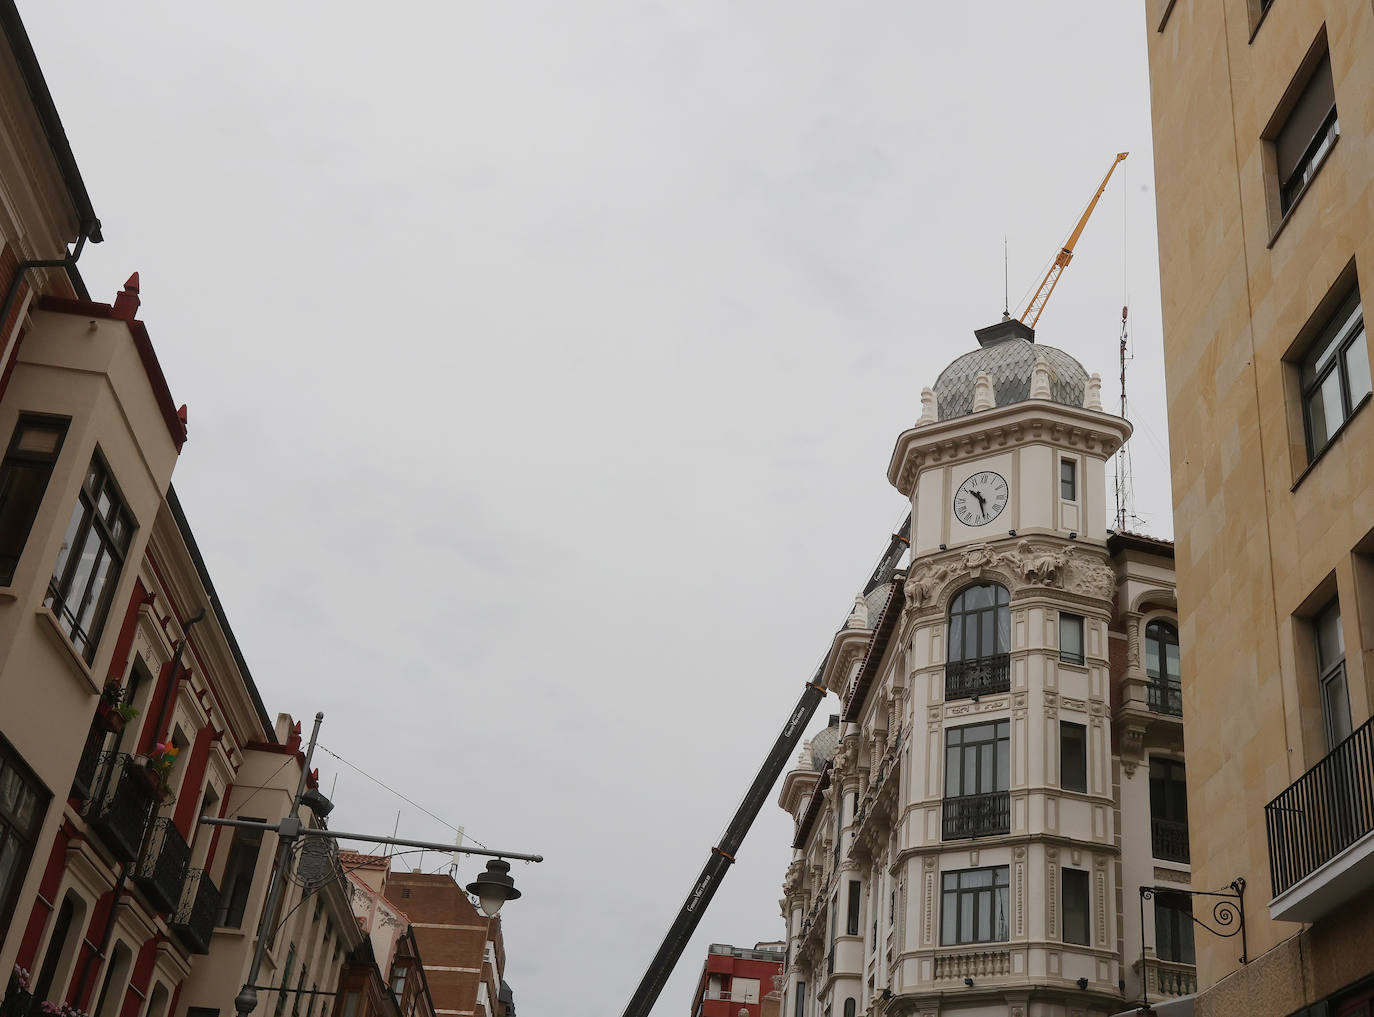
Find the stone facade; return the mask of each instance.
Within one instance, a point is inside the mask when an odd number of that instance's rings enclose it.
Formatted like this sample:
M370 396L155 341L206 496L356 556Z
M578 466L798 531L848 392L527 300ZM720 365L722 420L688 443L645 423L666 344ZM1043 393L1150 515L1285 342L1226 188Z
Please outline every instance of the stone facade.
M1315 808L1265 807L1310 772L1319 774L1339 740L1330 734L1334 708L1336 733L1360 732L1374 708L1374 422L1364 396L1372 383L1362 325L1340 333L1338 385L1324 394L1328 411L1316 430L1304 420L1304 407L1316 406L1303 378L1347 297L1365 301L1374 290L1374 9L1363 1L1149 0L1147 12L1179 608L1183 652L1194 879L1208 889L1246 880L1249 966L1230 941L1199 935L1200 1014L1240 1013L1280 1017L1329 999L1335 1013L1348 1004L1332 997L1374 971L1367 916L1374 911L1374 891L1353 863L1370 852L1367 812L1331 798ZM1316 622L1333 608L1343 646L1338 667L1319 658ZM1317 845L1316 868L1300 863L1295 887L1278 868L1306 845ZM1297 899L1321 890L1310 882L1338 875L1327 894L1351 902L1343 908ZM1285 145L1319 99L1318 126L1310 144ZM1367 761L1348 771L1367 794L1374 776ZM1337 836L1329 845L1322 826L1338 815ZM1299 152L1297 177L1286 168Z

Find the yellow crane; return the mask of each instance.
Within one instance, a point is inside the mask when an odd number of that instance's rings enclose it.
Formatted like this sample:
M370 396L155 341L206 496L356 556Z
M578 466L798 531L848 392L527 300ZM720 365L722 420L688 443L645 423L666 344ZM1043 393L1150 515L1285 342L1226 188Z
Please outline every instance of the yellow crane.
M1127 158L1129 153L1123 152L1118 154L1068 239L1065 245L1057 255L1041 283L1031 298L1019 320L1030 328L1034 328L1060 276L1071 260L1076 243L1118 164Z

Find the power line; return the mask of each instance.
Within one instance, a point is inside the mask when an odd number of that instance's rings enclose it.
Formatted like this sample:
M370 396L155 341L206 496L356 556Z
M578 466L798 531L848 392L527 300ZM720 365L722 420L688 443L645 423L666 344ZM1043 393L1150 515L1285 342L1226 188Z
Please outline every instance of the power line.
M466 832L465 828L461 828L449 822L385 783L371 774L319 743L318 748L394 795L456 833L462 833L465 838L480 847L490 850L489 846L470 836Z

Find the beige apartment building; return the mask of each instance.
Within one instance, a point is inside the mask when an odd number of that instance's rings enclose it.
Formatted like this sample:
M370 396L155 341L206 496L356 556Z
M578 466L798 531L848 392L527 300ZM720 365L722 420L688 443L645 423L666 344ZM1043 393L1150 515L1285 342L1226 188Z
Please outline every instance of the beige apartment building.
M1169 408L1194 886L1210 890L1244 878L1248 948L1198 933L1199 1015L1369 1014L1374 1002L1374 428L1371 372L1362 301L1374 292L1374 5L1367 0L1146 0L1168 402Z
M793 858L783 884L787 941L783 1012L787 1017L856 1017L860 1014L984 1017L1105 1017L1144 999L1189 997L1195 988L1187 821L1172 549L1167 541L1107 530L1106 463L1132 433L1129 422L1102 409L1099 378L1016 320L976 332L979 346L952 362L923 394L920 420L898 437L887 478L911 503L911 562L889 582L866 590L828 648L820 679L841 701L841 712L808 745L783 783L778 804L794 818Z

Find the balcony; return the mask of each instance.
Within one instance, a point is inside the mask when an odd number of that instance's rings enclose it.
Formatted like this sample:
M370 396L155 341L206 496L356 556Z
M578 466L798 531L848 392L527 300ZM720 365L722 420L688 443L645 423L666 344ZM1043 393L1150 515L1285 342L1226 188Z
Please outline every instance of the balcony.
M171 819L165 818L154 822L148 848L134 876L134 880L159 913L171 913L178 907L190 857L189 847Z
M203 869L192 869L187 872L179 906L170 924L172 930L194 954L205 954L209 952L217 914L222 906L219 891Z
M945 700L973 698L1009 690L1009 654L998 654L979 658L947 662L945 670Z
M86 806L86 819L119 861L133 862L139 857L142 838L155 803L155 794L139 764L130 755L122 753L103 753L100 758L101 771L98 775L94 791Z
M1009 791L998 791L982 794L972 795L943 799L943 840L971 838L1009 833Z
M1191 964L1166 961L1151 957L1145 959L1145 986L1151 999L1156 1000L1167 997L1179 997L1193 995L1197 993L1197 979L1195 966ZM1140 960L1132 966L1138 971L1140 966Z
M1147 687L1147 704L1150 711L1154 713L1181 718L1183 714L1181 687L1151 679Z
M1188 825L1186 821L1179 821L1151 818L1152 852L1154 858L1188 864L1190 860Z
M1273 899L1269 906L1270 916L1276 920L1312 922L1374 884L1374 717L1339 744L1331 752L1265 807Z

